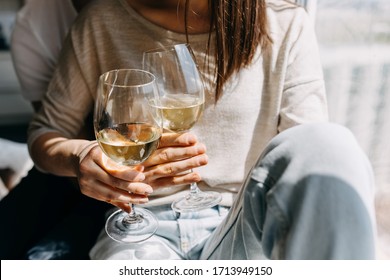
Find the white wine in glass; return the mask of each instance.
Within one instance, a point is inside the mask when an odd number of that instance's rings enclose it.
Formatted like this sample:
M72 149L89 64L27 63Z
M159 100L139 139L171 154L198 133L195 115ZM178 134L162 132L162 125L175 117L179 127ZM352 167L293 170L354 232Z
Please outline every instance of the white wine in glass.
M154 75L146 71L137 69L119 69L106 72L100 76L98 87L98 93L95 105L94 116L94 127L96 139L103 152L114 161L127 166L132 166L142 163L154 152L158 145L162 133L161 110L155 107L159 97ZM129 243L142 241L152 236L158 228L158 222L154 215L146 209L131 205L130 214L120 210L113 213L107 220L105 228L108 235L113 239L119 242Z
M188 44L177 44L147 51L143 55L143 69L148 71L154 74L156 78L160 96L159 103L155 106L161 109L163 118L163 128L171 132L182 133L188 131L194 126L201 116L204 109L205 95L205 88L191 49ZM198 187L196 183L192 183L188 194L172 203L172 208L177 212L185 212L196 211L212 207L218 204L221 200L221 193L210 191L201 191Z
M188 131L193 127L200 117L202 113L204 104L204 100L200 98L195 95L183 94L178 94L172 95L166 94L160 97L160 100L163 119L163 127L168 130L174 132L178 133Z

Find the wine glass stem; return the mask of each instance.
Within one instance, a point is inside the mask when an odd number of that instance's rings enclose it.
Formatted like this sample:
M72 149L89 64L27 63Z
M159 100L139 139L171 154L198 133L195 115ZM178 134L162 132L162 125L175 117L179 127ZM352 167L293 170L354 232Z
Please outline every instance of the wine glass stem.
M197 195L200 191L196 182L194 182L190 184L190 196L194 196L193 197L197 196ZM191 171L192 173L192 168Z
M191 183L190 185L190 189L191 195L195 195L199 193L199 189L196 183Z
M142 216L137 214L132 203L128 204L130 205L131 209L129 214L123 218L123 219L122 223L126 226L128 227L133 226L141 222L142 222L143 217Z
M136 218L136 213L134 208L134 204L130 203L129 202L130 209L129 216L134 218L135 216Z

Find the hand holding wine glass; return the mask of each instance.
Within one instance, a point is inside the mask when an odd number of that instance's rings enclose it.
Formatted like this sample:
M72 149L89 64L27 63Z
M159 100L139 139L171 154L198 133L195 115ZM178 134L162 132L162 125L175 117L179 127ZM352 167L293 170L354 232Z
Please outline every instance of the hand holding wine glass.
M188 44L178 44L144 52L143 59L143 68L148 71L154 74L156 78L160 96L160 105L155 105L162 110L163 122L163 128L171 132L182 133L188 131L194 126L201 116L203 111L205 98L204 93L204 85L193 56L192 50ZM204 192L199 189L196 183L190 184L190 191L188 195L172 203L172 208L178 212L182 212L195 211L215 206L221 201L221 193L208 191Z
M152 101L158 104L158 93L155 82L155 78L150 72L134 69L118 69L102 74L99 80L98 91L94 114L94 126L96 138L102 150L108 157L121 164L129 166L134 166L143 162L154 152L158 145L162 132L161 118L159 109L150 105ZM140 242L152 236L156 230L158 225L157 220L151 212L145 209L135 209L134 205L130 205L131 209L130 213L119 210L114 213L107 219L106 226L107 234L113 239L120 242Z

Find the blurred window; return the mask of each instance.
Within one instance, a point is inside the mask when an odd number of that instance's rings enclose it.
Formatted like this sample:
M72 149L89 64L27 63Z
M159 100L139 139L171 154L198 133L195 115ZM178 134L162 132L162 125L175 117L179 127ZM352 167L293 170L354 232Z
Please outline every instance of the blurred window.
M316 7L314 20L324 72L325 80L328 96L330 117L332 121L345 125L352 130L362 147L369 157L374 167L378 188L390 187L390 15L390 0L307 0L302 2L311 3L312 7Z

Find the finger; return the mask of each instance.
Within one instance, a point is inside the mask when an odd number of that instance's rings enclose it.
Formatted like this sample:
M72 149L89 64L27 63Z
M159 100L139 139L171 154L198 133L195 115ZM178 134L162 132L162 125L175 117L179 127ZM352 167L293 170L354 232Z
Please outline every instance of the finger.
M143 181L145 177L144 176L142 172L144 168L142 165L132 166L128 166L120 164L116 162L104 155L103 160L97 163L102 167L102 168L113 176L120 179L127 181L139 181L137 182Z
M119 208L128 213L130 213L131 208L129 204L117 202L118 203L110 203L113 205Z
M156 188L167 187L165 186L182 185L187 185L193 183L199 182L201 181L201 177L198 173L194 172L192 172L187 174L160 178L155 180L153 184L154 184Z
M149 168L146 168L144 172L146 177L145 182L146 183L150 182L159 178L165 177L174 176L185 171L198 167L206 165L208 162L208 157L205 153L191 158L179 161L162 164L153 166Z
M108 173L113 176L117 178L121 179L125 181L137 181L139 182L144 180L144 176L142 172L144 167L140 165L131 167L120 164L114 161L105 155L97 145L91 151L91 155L95 163Z
M90 196L94 197L96 199L110 203L114 205L121 204L127 204L131 203L136 204L143 204L149 202L148 196L130 193L119 189L114 188L99 181L95 181L93 187L85 188L84 189L83 193Z
M149 185L145 183L141 182L130 182L113 176L109 173L105 172L98 172L96 175L95 179L112 188L116 188L121 190L127 193L129 193L141 195L148 195L152 193L153 193L153 188Z
M154 191L150 185L140 182L135 181L135 182L124 180L114 176L101 166L101 162L89 161L89 164L81 164L79 168L80 168L80 174L78 178L80 186L89 186L100 182L105 185L110 187L120 189L127 193L131 193L143 195L147 195L152 193ZM134 178L140 177L144 178L146 176L143 174L139 175L140 172L133 170L127 170L124 172L135 174Z
M197 141L197 140L196 136L190 133L180 133L182 134L174 133L164 133L161 138L159 144L159 148L168 147L181 147L194 145Z
M141 172L144 168L141 166L131 167L125 166L118 164L102 154L102 156L96 158L98 159L94 161L95 165L84 167L88 168L88 172L94 175L93 177L97 180L105 184L131 193L145 195L151 194L153 191L152 187L146 184L139 182L145 179L145 175Z
M206 153L206 148L204 144L200 143L193 146L180 148L177 147L173 148L172 147L159 149L155 151L149 159L142 164L147 167L164 163L182 160L188 158L189 158Z

